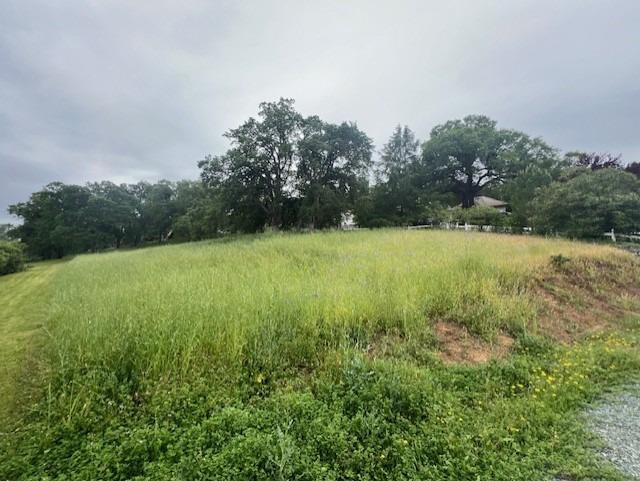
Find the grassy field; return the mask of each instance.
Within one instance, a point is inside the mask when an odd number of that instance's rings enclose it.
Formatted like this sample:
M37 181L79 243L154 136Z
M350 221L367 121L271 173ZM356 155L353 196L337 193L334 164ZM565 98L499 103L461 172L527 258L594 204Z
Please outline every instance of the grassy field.
M46 319L48 337L39 352L44 368L41 395L20 419L20 431L4 438L5 455L0 454L0 479L530 479L553 474L618 480L618 474L592 456L591 443L577 418L580 407L602 391L639 375L637 315L640 264L629 255L604 247L557 240L485 234L389 230L301 235L272 235L81 256L57 268ZM514 339L509 356L483 364L444 364L439 357L438 322L455 325L488 346L500 335ZM12 300L3 327L14 332L41 320L41 294L25 291L39 270L10 277L1 294ZM571 305L573 323L583 322L593 298L608 322L565 347L544 336L552 313ZM12 333L4 342L2 356L10 359L24 341ZM33 301L33 314L18 294L19 285Z
M24 386L35 373L28 371L30 353L41 345L44 337L42 330L43 324L47 318L52 292L52 279L61 266L60 262L38 263L24 273L0 277L0 348L0 423L4 422L14 407L16 400L16 390L20 385Z

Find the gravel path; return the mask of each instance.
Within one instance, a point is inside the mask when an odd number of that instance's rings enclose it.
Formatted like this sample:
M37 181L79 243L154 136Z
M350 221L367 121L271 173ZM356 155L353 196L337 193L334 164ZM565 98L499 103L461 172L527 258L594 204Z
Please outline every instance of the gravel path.
M601 437L607 447L600 453L621 471L635 479L640 479L640 385L633 387L626 393L605 399L603 403L588 411L587 416L594 432Z

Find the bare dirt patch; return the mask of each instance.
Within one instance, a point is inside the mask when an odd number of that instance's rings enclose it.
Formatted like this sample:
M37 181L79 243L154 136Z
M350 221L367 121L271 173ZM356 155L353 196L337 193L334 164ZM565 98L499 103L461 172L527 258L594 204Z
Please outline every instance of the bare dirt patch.
M628 299L640 300L640 286L638 282L637 272L632 264L623 264L597 259L571 259L565 267L548 272L537 281L532 290L533 297L538 301L540 306L538 318L532 330L536 334L546 336L566 344L574 342L587 336L613 328L620 319L632 315L637 315L638 312L628 310L621 301L623 295Z
M487 342L470 333L465 327L454 323L441 321L435 324L435 333L440 346L439 356L441 360L447 364L464 363L464 362L474 364L485 363L493 359L504 358L508 353L514 341L512 337L504 333L498 334L493 342Z

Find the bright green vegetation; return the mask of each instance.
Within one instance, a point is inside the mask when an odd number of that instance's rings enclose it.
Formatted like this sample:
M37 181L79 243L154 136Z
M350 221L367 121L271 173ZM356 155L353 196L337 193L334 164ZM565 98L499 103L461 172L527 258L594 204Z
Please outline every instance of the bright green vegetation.
M23 249L23 246L16 242L11 242L0 239L0 276L18 272L24 269L26 260Z
M22 371L28 361L29 352L42 338L41 328L48 315L47 311L51 294L51 283L52 279L61 266L61 262L48 262L37 264L30 268L27 272L0 277L0 423L14 406L16 386L26 383L34 373Z
M637 317L629 312L617 332L588 339L572 347L562 347L534 335L540 304L534 293L533 281L559 269L568 276L576 269L598 295L612 276L635 287L640 283L640 266L630 255L598 246L535 238L445 232L381 231L370 232L264 236L76 257L56 275L47 327L50 337L41 354L48 367L41 398L21 420L21 430L5 438L0 453L0 479L92 480L97 479L538 479L547 473L618 480L616 472L596 460L577 414L584 402L640 373ZM437 359L433 326L438 319L457 322L487 339L504 330L517 338L510 358L486 364L447 366ZM632 293L617 288L628 309L636 306ZM554 268L549 258L561 254L566 261Z

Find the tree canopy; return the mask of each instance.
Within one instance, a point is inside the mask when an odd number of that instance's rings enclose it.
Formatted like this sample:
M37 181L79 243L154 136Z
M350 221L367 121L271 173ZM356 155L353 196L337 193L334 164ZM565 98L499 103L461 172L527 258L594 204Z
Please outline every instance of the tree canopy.
M256 117L251 117L224 134L231 144L225 152L206 156L198 163L200 178L196 180L145 182L118 185L108 181L94 182L81 186L54 182L32 194L28 200L9 207L9 212L22 220L18 226L0 225L0 238L20 239L31 258L55 258L71 254L163 242L199 240L236 232L256 232L265 229L319 229L336 227L353 215L360 226L369 227L420 224L450 220L482 224L535 227L538 232L558 232L577 237L598 236L607 230L638 231L638 188L640 164L636 162L625 167L620 157L606 153L569 152L562 156L544 141L515 130L499 128L494 120L482 115L472 115L435 126L422 144L408 126L397 125L373 162L373 141L353 122L330 123L315 115L305 117L296 110L293 99L281 98L277 101L260 103ZM508 204L508 214L489 207L473 207L478 195L493 196Z
M432 129L429 140L424 143L422 157L423 182L439 185L443 190L454 193L464 208L474 206L474 200L482 191L503 183L514 178L532 164L547 161L556 155L556 151L539 138L532 138L521 132L496 128L497 123L485 116L474 115L458 120L449 121Z
M631 174L618 169L605 168L601 169L584 171L564 182L556 182L539 191L533 203L533 226L540 232L553 232L576 237L600 237L603 233L613 229L619 232L640 232L640 180Z
M325 122L316 116L305 118L294 109L294 102L290 99L281 99L275 103L260 104L259 121L251 118L239 127L224 134L233 141L231 148L222 156L209 156L199 163L202 182L211 189L219 189L222 208L232 230L256 231L265 226L278 229L294 226L326 227L339 225L342 214L351 209L361 186L365 184L371 161L372 142L354 123L344 122L338 125Z
M382 149L376 171L377 183L374 193L374 200L378 217L387 219L394 224L410 223L419 217L421 193L417 183L417 171L420 154L419 149L420 144L412 130L407 126L398 125L387 142Z

